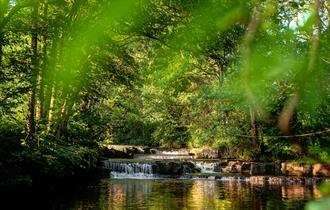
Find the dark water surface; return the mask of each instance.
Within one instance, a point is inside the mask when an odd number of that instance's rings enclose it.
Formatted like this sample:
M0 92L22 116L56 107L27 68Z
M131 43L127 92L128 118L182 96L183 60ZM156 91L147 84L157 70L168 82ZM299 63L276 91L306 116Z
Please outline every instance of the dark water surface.
M114 209L153 209L157 210L166 209L234 209L241 210L245 209L266 210L304 209L305 203L309 200L319 197L320 195L317 187L295 186L269 186L253 185L244 182L230 181L202 180L193 180L159 179L150 180L114 179L104 179L97 183L82 187L72 187L65 189L45 192L22 193L10 195L1 195L1 209L48 209L55 210L59 209L70 210L97 209L103 210Z

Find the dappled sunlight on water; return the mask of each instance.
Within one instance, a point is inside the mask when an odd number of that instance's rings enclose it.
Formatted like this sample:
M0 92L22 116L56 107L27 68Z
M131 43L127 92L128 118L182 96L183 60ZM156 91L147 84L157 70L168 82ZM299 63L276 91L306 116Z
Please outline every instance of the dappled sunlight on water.
M106 209L198 209L302 209L306 201L315 197L319 197L320 195L316 187L294 186L255 186L248 183L241 182L227 181L201 180L108 180L104 182L107 190L106 196L108 201Z
M286 199L303 199L306 197L322 198L320 197L322 196L320 190L315 186L307 186L309 187L297 185L292 185L294 186L282 186L281 189L281 196Z

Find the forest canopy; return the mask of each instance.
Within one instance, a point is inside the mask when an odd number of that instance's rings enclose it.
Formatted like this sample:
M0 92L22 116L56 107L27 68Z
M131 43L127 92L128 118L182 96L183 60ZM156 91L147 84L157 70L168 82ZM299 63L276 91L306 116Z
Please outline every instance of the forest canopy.
M206 146L219 148L224 156L252 159L295 159L304 158L325 162L330 162L330 80L330 30L330 2L325 0L108 0L0 0L0 150L2 155L0 167L5 168L11 161L36 161L46 159L49 167L57 160L65 160L67 164L86 166L86 157L94 157L97 144L126 144L165 147L199 147Z

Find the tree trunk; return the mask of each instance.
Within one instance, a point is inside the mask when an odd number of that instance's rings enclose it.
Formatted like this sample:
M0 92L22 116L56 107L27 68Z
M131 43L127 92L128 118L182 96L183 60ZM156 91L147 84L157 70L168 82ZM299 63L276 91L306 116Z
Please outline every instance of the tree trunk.
M54 107L55 97L56 91L55 93L56 87L55 89L55 84L52 84L51 94L50 99L49 108L47 116L47 133L49 133L51 129L53 114Z
M42 49L42 55L43 57L42 62L42 66L40 74L39 94L39 103L40 107L39 110L39 114L40 118L44 120L46 118L45 103L45 73L47 65L48 56L47 55L47 38L45 30L41 35ZM42 5L43 13L43 17L45 20L47 16L48 4L47 6L47 1L44 1Z
M62 107L60 118L57 128L56 135L59 138L63 136L66 132L68 122L70 114L71 114L74 103L72 98L70 98L70 94L67 94L67 98L65 102Z
M65 100L62 105L62 106L59 107L57 115L58 116L57 125L55 126L56 128L56 137L59 138L63 135L64 131L64 118L66 114L67 105L68 101L68 99L65 99Z
M44 90L44 97L43 110L45 118L47 118L47 132L50 132L53 116L55 104L56 92L57 87L56 86L56 82L57 82L55 78L56 76L56 63L58 59L58 38L56 34L55 36L51 46L49 59L47 61L46 71L44 71L44 81L45 85Z
M256 120L256 115L255 111L251 108L250 109L250 116L251 124L252 140L252 148L255 149L257 148L258 142L258 128Z
M27 137L30 141L31 140L33 139L36 133L35 110L36 112L36 90L37 86L38 68L37 63L38 65L37 50L38 40L37 25L35 22L38 16L38 5L35 5L32 10L32 21L34 21L32 32L31 41L32 58L31 77L31 88L29 92L28 114L27 119Z

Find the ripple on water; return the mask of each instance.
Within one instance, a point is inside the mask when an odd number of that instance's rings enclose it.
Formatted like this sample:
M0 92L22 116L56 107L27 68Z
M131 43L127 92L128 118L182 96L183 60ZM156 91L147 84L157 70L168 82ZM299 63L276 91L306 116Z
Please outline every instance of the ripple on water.
M3 207L10 205L10 208L0 208L3 209L65 209L71 210L86 209L99 209L103 210L116 209L155 209L159 210L164 209L231 209L235 210L252 209L279 209L283 210L290 209L303 209L307 200L320 197L318 186L288 185L290 186L268 185L255 185L248 182L214 180L202 179L196 180L188 179L103 179L98 183L85 187L63 189L50 192L38 192L15 194L11 199L9 195L0 197ZM16 201L10 202L13 197Z

